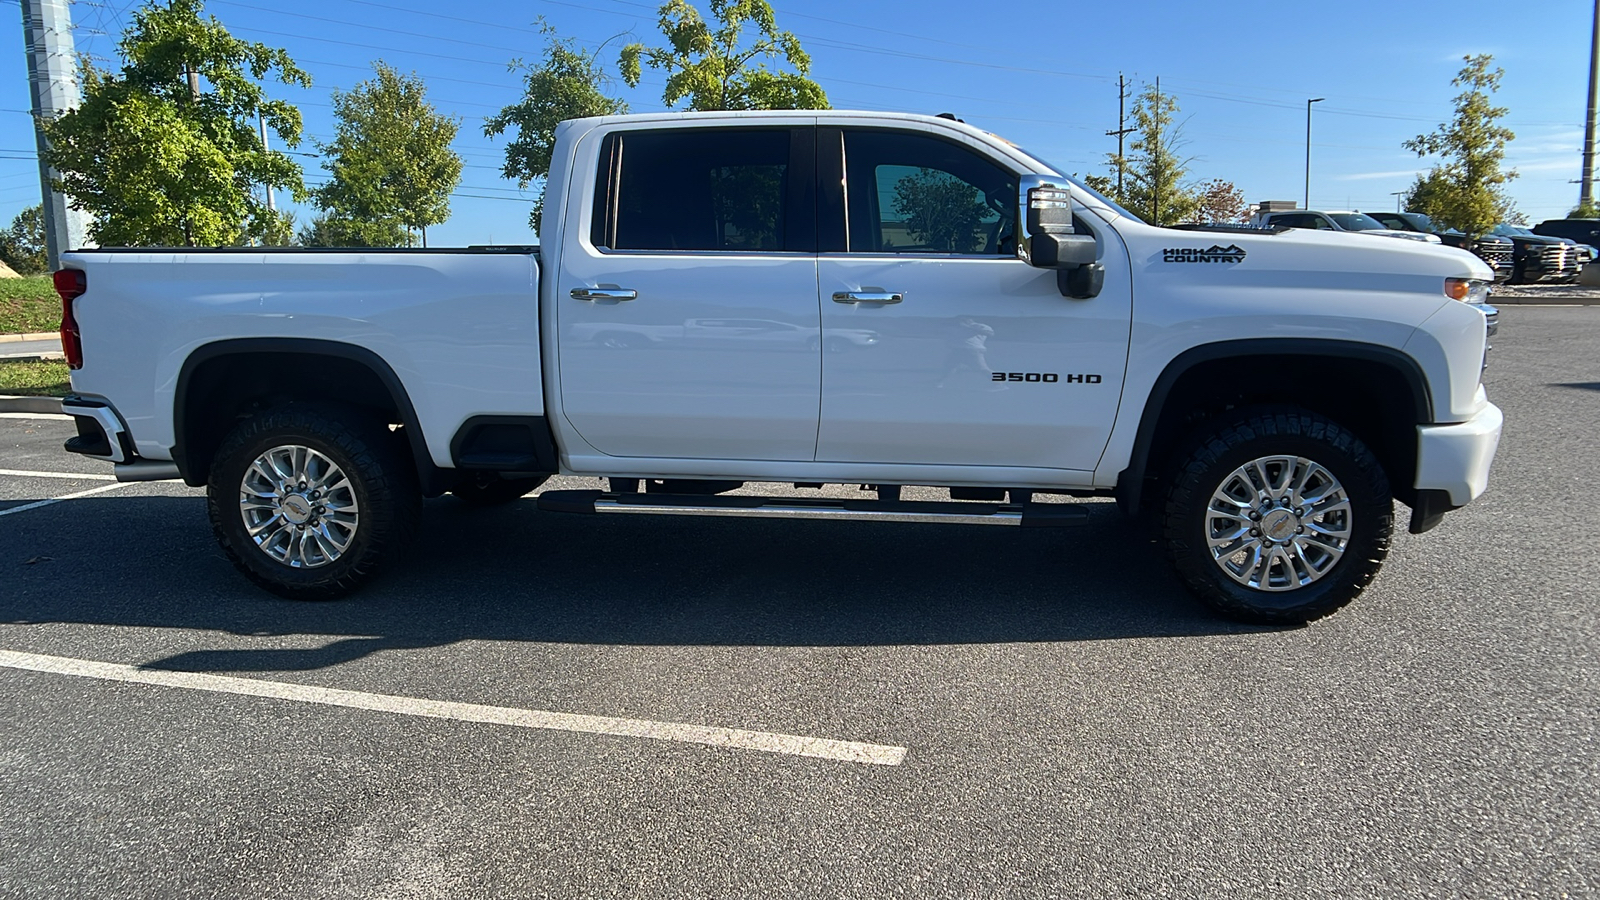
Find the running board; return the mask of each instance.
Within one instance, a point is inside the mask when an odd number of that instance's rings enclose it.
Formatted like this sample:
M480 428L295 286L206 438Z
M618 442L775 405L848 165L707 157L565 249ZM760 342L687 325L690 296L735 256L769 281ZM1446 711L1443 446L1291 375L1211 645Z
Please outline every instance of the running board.
M709 496L612 492L576 491L547 491L536 498L539 510L578 513L722 516L791 519L824 519L893 522L1007 525L1031 527L1069 527L1087 523L1088 511L1080 504L1004 504L949 501L892 501L713 495Z

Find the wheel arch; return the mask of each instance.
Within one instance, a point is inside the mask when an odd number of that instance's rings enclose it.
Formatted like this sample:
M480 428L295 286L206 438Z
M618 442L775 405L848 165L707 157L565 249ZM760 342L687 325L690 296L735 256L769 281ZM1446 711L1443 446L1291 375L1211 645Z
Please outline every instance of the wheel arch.
M307 399L355 405L388 415L391 423L402 426L424 495L435 496L448 488L446 474L432 461L415 408L401 379L381 355L365 347L340 341L304 338L243 338L217 341L194 348L179 370L173 402L174 444L171 455L185 483L196 487L205 485L214 454L233 422L251 410ZM310 395L310 379L319 375L334 386L319 385L315 396ZM276 377L270 382L260 374L261 366L271 366Z
M1264 338L1224 341L1191 347L1170 361L1155 382L1146 400L1127 468L1118 474L1117 498L1125 513L1139 513L1151 481L1158 477L1172 446L1195 424L1226 408L1255 403L1291 402L1321 413L1353 431L1374 449L1390 478L1396 497L1410 504L1414 498L1416 425L1433 421L1433 400L1426 374L1416 360L1397 348L1355 341L1319 338ZM1248 380L1248 375L1275 364L1295 364L1314 359L1327 364L1329 376L1339 379L1339 395L1306 401L1289 380L1270 385Z

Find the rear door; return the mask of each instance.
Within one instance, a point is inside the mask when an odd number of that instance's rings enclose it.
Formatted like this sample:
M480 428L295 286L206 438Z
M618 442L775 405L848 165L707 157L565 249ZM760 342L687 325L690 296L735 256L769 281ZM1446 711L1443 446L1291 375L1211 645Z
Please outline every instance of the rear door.
M618 130L604 137L590 183L593 200L591 228L566 228L557 287L560 389L564 415L579 435L595 449L612 456L705 459L810 460L814 457L820 394L820 326L816 292L814 127L716 125L696 128Z
M1019 172L966 144L922 130L823 127L819 132L821 178L819 288L824 339L822 412L817 459L828 461L1092 470L1099 461L1114 420L1126 363L1132 307L1127 258L1114 232L1100 234L1106 286L1095 299L1075 300L1061 296L1054 271L1034 268L1016 256ZM830 187L843 184L843 197L830 196Z

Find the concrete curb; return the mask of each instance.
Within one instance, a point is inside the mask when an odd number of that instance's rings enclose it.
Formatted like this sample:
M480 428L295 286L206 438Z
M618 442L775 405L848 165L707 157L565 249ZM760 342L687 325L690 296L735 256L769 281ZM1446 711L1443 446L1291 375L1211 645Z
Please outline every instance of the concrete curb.
M0 334L0 343L45 340L59 340L60 336L59 332L44 332L42 333Z
M1537 296L1517 297L1491 296L1488 304L1498 307L1527 305L1600 306L1600 296L1565 297L1559 296L1541 297Z
M53 397L36 397L0 395L0 412L17 413L62 414L61 399Z

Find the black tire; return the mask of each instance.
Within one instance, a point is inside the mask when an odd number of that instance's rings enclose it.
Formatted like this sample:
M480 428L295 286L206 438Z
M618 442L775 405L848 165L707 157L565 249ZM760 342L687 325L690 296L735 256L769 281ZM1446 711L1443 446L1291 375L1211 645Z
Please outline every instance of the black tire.
M215 536L232 563L249 579L272 593L294 600L330 600L346 596L365 584L399 556L418 529L422 496L409 455L401 437L364 412L350 408L293 403L255 416L240 423L224 440L215 457L208 480L208 508ZM307 566L297 566L277 560L251 538L241 509L242 483L253 462L271 449L286 446L309 447L339 467L349 481L348 491L358 505L359 515L344 551L335 558Z
M451 493L469 505L485 507L504 504L517 500L541 486L549 476L507 479L492 472L467 474L451 489Z
M1164 516L1164 532L1170 559L1185 585L1203 602L1227 618L1254 624L1297 625L1326 616L1354 600L1376 576L1388 552L1394 522L1393 499L1387 476L1371 450L1353 434L1324 417L1298 408L1263 408L1237 412L1204 425L1171 476ZM1310 583L1281 590L1266 590L1242 583L1227 574L1208 546L1211 523L1228 521L1207 513L1214 494L1246 463L1275 455L1292 456L1319 464L1341 485L1350 502L1349 529L1341 557ZM1280 564L1276 571L1270 563L1257 572L1302 575L1300 569ZM1302 520L1296 515L1285 525L1284 513L1269 514L1269 519L1286 528ZM1325 558L1325 551L1312 547L1309 556Z

